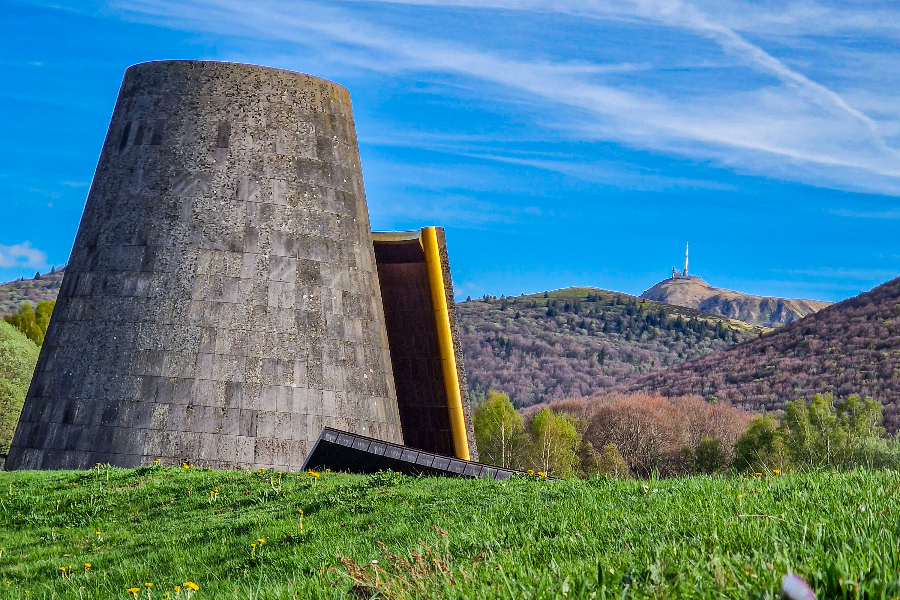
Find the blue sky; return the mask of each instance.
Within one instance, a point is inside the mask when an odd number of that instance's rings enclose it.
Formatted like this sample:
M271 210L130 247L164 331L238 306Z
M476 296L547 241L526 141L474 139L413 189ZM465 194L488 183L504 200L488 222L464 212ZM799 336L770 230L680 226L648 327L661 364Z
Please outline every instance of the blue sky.
M743 2L731 0L440 0L370 1L122 0L45 3L4 0L0 13L0 107L5 118L0 136L0 281L31 274L67 260L123 72L130 64L149 60L185 58L247 62L307 72L339 82L351 90L371 220L375 229L409 229L433 223L447 228L457 296L529 292L585 284L639 295L681 263L685 240L691 240L691 270L717 286L759 294L839 301L900 274L900 9L895 2Z

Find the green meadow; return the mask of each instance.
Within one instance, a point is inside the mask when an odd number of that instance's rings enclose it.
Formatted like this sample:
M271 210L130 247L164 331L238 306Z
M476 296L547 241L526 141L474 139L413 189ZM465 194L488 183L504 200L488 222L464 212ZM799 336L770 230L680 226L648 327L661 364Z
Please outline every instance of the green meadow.
M665 480L565 480L519 479L504 481L420 478L384 473L372 476L291 474L152 467L127 470L102 466L87 472L0 472L0 599L61 598L179 599L266 598L778 598L782 575L791 571L808 580L819 598L900 598L900 475L891 471L815 472L788 476L699 477Z

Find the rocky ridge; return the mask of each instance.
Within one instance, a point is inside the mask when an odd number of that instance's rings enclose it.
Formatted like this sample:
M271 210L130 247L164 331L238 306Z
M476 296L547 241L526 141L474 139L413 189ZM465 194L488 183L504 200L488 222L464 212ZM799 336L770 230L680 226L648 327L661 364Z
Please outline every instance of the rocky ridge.
M714 287L699 277L692 277L688 279L671 278L661 281L641 294L641 298L694 309L768 328L782 327L831 305L831 303L813 300L764 297Z

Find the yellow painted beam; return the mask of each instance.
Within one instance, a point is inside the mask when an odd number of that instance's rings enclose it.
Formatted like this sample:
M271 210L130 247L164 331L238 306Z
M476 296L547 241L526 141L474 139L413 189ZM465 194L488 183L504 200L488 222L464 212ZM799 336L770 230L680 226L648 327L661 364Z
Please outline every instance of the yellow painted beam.
M427 227L422 229L422 243L426 262L437 331L449 412L451 430L456 457L466 460L471 460L461 396L461 392L456 361L456 356L444 283L443 271L435 227Z

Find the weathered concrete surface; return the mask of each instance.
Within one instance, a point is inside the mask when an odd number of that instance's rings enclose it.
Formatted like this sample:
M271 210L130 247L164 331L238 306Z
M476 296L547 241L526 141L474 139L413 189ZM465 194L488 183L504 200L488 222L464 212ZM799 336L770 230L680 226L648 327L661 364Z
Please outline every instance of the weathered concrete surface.
M185 461L217 468L272 467L285 470L299 468L324 425L393 442L402 442L401 432L349 95L345 88L321 79L287 71L227 63L170 61L135 65L126 72L52 320L7 461L7 468L84 468L100 462L124 466Z

